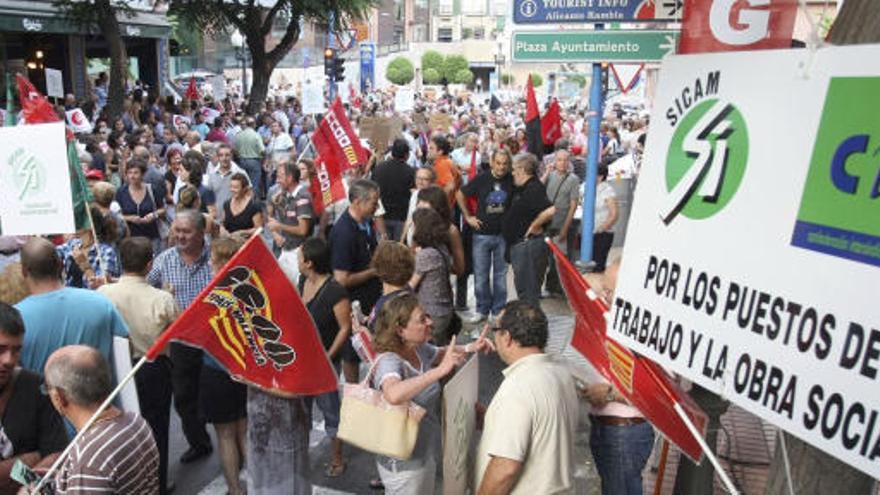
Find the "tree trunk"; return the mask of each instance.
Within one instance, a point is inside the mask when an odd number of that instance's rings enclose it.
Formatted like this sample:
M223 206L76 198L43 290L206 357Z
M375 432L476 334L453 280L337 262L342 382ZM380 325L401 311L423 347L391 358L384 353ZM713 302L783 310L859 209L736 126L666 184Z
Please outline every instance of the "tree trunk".
M815 494L838 493L850 495L870 494L875 482L869 476L822 451L788 434L784 434L790 463L793 488L796 494ZM877 7L877 0L846 0L843 4L838 16L829 33L828 41L838 45L880 42L880 11ZM777 443L775 456L770 468L770 474L766 494L771 495L788 495L788 489L782 454L782 443Z
M250 115L256 115L261 109L267 98L270 79L272 72L276 66L267 59L265 52L255 54L253 49L251 49L252 65L252 80L246 112Z
M102 0L95 3L95 8L99 10L98 21L98 26L109 47L111 65L110 70L107 103L105 108L111 127L113 121L122 115L125 92L125 83L127 76L127 56L115 10L110 4L109 0Z

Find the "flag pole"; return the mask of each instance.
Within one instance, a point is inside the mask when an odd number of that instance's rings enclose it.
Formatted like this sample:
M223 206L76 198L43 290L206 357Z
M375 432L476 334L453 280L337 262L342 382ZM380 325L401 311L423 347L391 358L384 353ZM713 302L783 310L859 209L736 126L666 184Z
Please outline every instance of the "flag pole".
M41 488L44 487L53 474L57 471L79 438L95 423L97 419L110 405L115 398L134 376L139 369L148 361L146 355L136 363L125 377L119 382L115 388L73 438L44 475L33 490L33 493L40 493Z

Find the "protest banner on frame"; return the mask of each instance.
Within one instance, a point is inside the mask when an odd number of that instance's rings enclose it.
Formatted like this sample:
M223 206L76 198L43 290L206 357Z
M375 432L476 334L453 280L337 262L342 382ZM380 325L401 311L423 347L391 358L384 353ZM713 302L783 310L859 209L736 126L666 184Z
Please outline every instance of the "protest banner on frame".
M478 398L479 366L479 355L475 354L456 372L443 389L443 495L457 495L467 493L473 479L472 469L474 465L476 429L476 405Z
M608 315L608 336L876 478L880 475L880 397L875 391L880 363L880 316L876 309L876 289L880 266L880 209L877 152L880 129L876 116L880 111L880 45L820 48L814 53L784 50L670 57L664 63L654 105L656 110L629 224L617 292Z

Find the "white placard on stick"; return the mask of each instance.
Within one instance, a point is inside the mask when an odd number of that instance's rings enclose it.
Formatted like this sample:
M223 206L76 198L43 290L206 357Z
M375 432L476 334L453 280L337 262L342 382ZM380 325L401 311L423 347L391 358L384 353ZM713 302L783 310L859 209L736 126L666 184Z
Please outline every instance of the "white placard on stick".
M0 128L0 216L4 235L35 235L73 233L75 229L70 175L68 167L65 136L65 123L54 123Z
M210 78L210 82L212 89L212 93L214 101L220 101L226 98L226 86L225 77L222 75L218 75Z
M62 71L49 68L45 68L45 77L48 96L60 98L64 97L63 79Z
M476 434L476 405L478 398L479 364L479 354L474 354L456 373L444 387L443 404L443 495L456 495L468 493L468 487L472 484Z
M129 345L129 339L115 336L113 338L113 367L117 383L131 371L132 367L131 357ZM139 402L136 387L135 380L131 379L123 388L119 395L120 405L124 411L131 412L140 413Z
M414 108L415 96L412 88L402 87L397 89L395 96L395 110L400 113L412 111Z
M720 53L670 57L664 61L654 102L651 130L629 222L616 296L608 316L608 336L876 478L880 476L880 394L876 393L880 366L880 315L876 302L880 278L880 207L877 150L880 143L880 44L798 51L785 50Z
M304 114L323 114L326 110L323 87L320 82L306 81L302 87L302 110Z

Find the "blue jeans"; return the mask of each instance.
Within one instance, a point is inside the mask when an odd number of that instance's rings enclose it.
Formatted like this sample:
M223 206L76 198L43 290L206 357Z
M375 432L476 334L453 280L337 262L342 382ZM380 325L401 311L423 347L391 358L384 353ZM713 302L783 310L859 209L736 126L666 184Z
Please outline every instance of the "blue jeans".
M547 247L543 237L534 237L516 244L510 248L510 261L514 276L514 282L518 299L529 303L540 308L540 292L547 263Z
M647 422L638 425L620 426L607 426L592 420L590 439L591 451L602 482L602 495L643 495L642 472L652 451L654 440L654 432L652 426Z
M252 186L258 197L262 197L262 163L260 159L254 158L242 158L239 164L246 172L250 180Z
M315 397L315 401L324 418L325 424L325 431L328 437L335 438L337 434L340 421L340 412L341 404L340 393L336 391L325 393Z
M501 235L481 235L475 233L473 237L473 245L472 249L475 286L476 306L477 312L483 315L493 314L498 315L505 305L507 298L507 289L506 282L507 264L504 258L505 242Z

